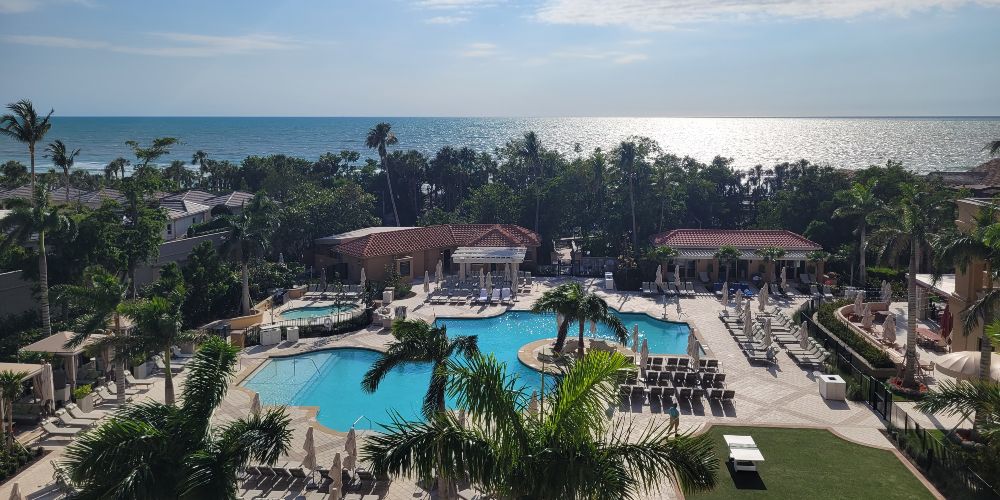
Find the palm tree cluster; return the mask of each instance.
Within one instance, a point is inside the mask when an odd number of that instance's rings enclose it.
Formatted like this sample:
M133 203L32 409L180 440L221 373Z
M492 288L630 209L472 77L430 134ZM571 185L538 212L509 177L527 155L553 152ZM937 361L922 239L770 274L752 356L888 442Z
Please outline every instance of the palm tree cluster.
M24 99L14 103L8 104L9 113L0 117L0 134L4 135L27 145L29 150L31 183L31 188L34 192L36 185L35 158L36 144L43 139L46 134L51 128L51 116L55 110L50 110L46 116L40 117L30 100Z
M129 498L162 499L194 498L237 499L238 474L250 463L272 465L288 451L291 439L290 420L283 407L276 407L215 427L211 425L212 415L224 398L236 369L238 350L217 338L206 341L187 365L187 377L180 406L149 401L125 406L97 428L83 434L67 447L62 464L77 491L70 497L78 499Z
M578 325L579 344L578 349L578 357L584 357L584 335L586 322L593 322L609 326L619 342L626 343L628 331L619 317L612 312L606 301L592 292L586 291L580 283L573 282L560 285L553 289L545 292L533 305L531 311L537 313L556 313L560 319L556 341L553 347L554 352L561 353L567 337L569 325L575 321Z
M506 365L491 356L476 356L463 363L449 362L448 393L468 416L464 423L451 413L440 413L421 421L407 421L396 415L385 432L369 438L362 452L376 472L430 478L437 475L468 480L484 491L501 498L538 499L603 498L638 498L660 487L668 478L688 493L713 488L720 465L709 436L672 435L662 426L637 427L623 416L608 417L607 409L617 402L621 373L633 365L620 353L592 352L574 362L545 397L542 411L531 412L524 388L516 377L508 374Z

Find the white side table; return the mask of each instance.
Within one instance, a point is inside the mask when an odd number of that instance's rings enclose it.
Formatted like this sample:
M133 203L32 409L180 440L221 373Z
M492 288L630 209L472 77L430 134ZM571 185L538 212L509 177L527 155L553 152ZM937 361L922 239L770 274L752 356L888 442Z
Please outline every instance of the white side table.
M819 392L824 399L842 401L846 400L846 383L843 378L838 375L819 375L818 380Z

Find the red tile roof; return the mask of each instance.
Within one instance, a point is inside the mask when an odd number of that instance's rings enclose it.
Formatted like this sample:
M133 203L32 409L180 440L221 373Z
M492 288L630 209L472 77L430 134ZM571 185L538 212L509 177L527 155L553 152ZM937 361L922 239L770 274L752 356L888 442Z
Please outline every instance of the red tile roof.
M450 224L372 233L336 246L335 251L348 255L362 258L405 254L424 250L465 246L480 247L536 247L540 245L540 237L535 233L519 226L507 224Z
M809 251L823 249L820 245L798 234L785 230L766 230L762 229L740 230L688 229L677 229L652 236L651 241L658 246L668 246L674 248L686 248L717 249L722 246L727 245L733 246L739 249L757 249L769 246L779 247L788 250L800 250Z

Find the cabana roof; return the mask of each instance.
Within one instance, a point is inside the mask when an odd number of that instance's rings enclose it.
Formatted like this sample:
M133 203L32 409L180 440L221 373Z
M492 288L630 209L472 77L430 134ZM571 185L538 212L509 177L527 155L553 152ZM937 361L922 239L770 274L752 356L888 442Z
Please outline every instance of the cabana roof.
M477 263L488 264L497 263L501 264L510 263L523 263L526 255L526 247L458 247L452 255L452 261L458 263Z
M21 349L21 350L31 352L42 352L60 355L77 355L83 353L90 344L104 336L97 334L89 336L81 345L74 348L66 348L65 344L70 341L75 334L68 331L61 331L53 334L47 337L37 341Z
M43 369L43 365L37 364L13 363L0 363L0 372L6 371L17 372L27 372L26 376L22 378L22 381L27 380L41 373Z

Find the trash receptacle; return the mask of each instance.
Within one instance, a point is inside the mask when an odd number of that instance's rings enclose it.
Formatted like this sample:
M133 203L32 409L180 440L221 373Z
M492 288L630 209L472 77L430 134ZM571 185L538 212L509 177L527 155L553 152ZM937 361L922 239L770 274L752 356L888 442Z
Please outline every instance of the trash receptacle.
M606 290L614 290L614 280L613 273L609 272L605 272L604 277L604 286Z

